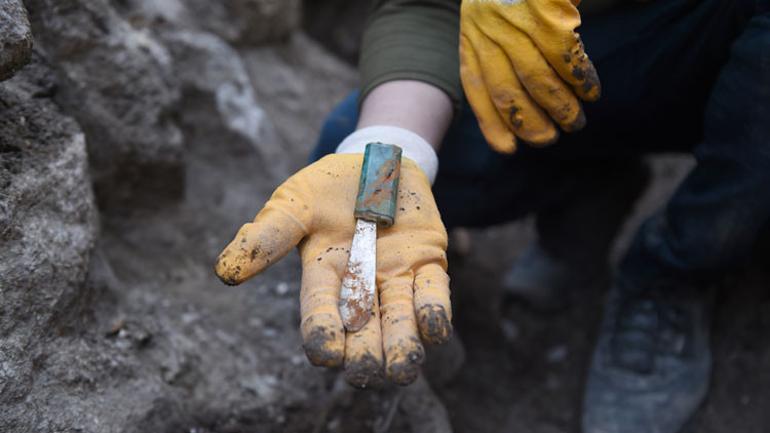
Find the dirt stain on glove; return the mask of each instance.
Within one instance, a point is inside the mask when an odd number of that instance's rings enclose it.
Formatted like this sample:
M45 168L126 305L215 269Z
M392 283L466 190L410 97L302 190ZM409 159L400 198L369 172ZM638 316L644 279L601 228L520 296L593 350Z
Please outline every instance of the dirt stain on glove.
M313 329L305 339L303 347L309 360L314 366L333 367L340 366L344 353L344 349L333 347L338 345L336 331L328 329L324 327L318 327Z
M423 339L430 344L441 344L449 340L452 333L452 326L444 306L440 305L427 304L421 307L417 313L418 323Z
M360 388L369 388L381 386L384 382L384 374L382 362L370 353L366 353L358 359L348 362L345 366L344 376L347 382L353 386Z
M419 374L420 369L425 357L424 347L416 337L411 337L408 342L404 341L399 343L396 349L399 353L395 361L391 362L387 367L387 376L395 383L402 386L412 384Z

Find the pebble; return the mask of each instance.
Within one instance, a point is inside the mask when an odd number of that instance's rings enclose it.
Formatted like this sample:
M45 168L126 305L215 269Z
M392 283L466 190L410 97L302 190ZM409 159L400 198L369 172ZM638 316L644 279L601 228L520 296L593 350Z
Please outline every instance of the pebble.
M277 285L275 289L276 293L280 296L283 296L287 294L289 290L289 286L286 282L282 282Z
M556 345L549 349L546 355L546 359L548 363L552 364L559 363L563 362L567 357L569 353L568 349L566 345Z
M520 335L520 331L518 325L512 321L507 319L505 319L500 322L501 329L505 339L509 342L515 341Z
M200 314L196 312L187 312L182 314L181 319L184 324L188 324L188 325L200 319Z

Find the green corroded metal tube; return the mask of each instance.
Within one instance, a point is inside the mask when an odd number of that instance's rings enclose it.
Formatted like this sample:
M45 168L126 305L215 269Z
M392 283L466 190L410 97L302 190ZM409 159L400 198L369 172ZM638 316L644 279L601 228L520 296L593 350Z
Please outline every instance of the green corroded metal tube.
M379 143L370 143L366 146L359 185L359 190L354 213L356 218L374 222L383 227L391 227L394 223L400 172L402 149L394 145Z

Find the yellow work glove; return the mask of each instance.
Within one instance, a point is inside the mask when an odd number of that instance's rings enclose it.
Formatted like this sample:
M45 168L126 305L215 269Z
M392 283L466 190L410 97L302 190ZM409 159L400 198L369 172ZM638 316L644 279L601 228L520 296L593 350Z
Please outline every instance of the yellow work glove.
M351 384L363 387L382 381L384 374L397 384L409 384L417 377L424 355L421 339L428 343L442 343L451 335L451 312L446 259L447 235L435 203L428 178L412 160L404 158L402 162L395 223L391 228L378 228L376 280L379 296L375 302L372 319L358 332L346 334L338 309L341 282L346 269L355 223L353 213L363 158L363 154L333 154L325 157L295 174L277 189L252 223L246 223L220 255L216 267L216 273L227 285L239 284L277 261L298 245L302 263L301 303L301 332L307 357L313 365L329 367L344 365L346 377Z
M492 148L498 152L511 153L516 149L516 137L535 145L551 144L558 139L559 134L553 122L568 132L579 130L586 124L585 116L578 98L588 101L595 101L601 96L600 83L595 68L585 53L580 37L574 30L582 23L577 8L578 0L463 0L461 8L461 39L460 48L461 76L466 96L478 119L482 132Z

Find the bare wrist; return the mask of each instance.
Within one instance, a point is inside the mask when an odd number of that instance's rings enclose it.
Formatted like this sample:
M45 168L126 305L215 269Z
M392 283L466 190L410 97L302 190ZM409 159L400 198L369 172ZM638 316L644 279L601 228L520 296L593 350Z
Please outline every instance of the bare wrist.
M438 149L451 122L453 114L453 109L450 97L440 89L432 85L420 81L404 80L383 83L370 92L362 103L358 126L359 129L374 126L392 126L402 128L413 132L421 137L431 145L434 149Z

